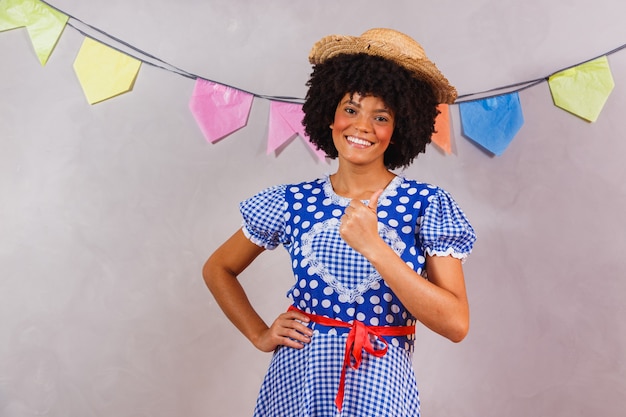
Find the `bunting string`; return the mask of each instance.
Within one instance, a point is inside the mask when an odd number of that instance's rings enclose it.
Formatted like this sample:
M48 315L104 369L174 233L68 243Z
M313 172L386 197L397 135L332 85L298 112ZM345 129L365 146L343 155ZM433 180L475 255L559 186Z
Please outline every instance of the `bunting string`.
M132 45L97 28L87 24L80 20L68 15L69 19L67 25L71 27L84 36L89 38L96 39L100 42L121 53L130 55L144 63L160 69L175 73L182 76L195 80L199 77L163 61L157 57L137 48ZM106 42L84 29L87 28L98 33L115 42L122 45L140 55L139 56L128 52L110 42Z
M69 26L86 38L74 63L74 69L91 105L131 90L142 63L196 81L189 107L206 139L212 143L222 139L245 126L253 99L258 98L271 101L267 153L275 152L299 135L321 161L325 156L309 142L301 123L303 98L260 94L222 83L189 72L163 60L60 9L44 0L0 0L0 31L21 27L27 27L40 62L45 64L65 26ZM496 156L502 153L524 124L524 120L518 93L548 81L555 105L589 122L595 121L613 88L614 84L607 57L626 48L626 43L615 48L595 57L561 69L543 77L461 95L453 103L459 110L463 135ZM433 142L447 154L451 153L448 105L440 105Z
M519 92L535 86L544 82L548 82L551 76L592 61L602 57L614 54L626 48L626 43L625 43L607 52L573 65L568 66L554 72L547 76L528 81L516 83L479 92L465 94L459 95L455 103L455 104L487 98L493 97L507 93Z
M69 18L67 25L71 27L84 36L94 39L121 53L129 55L145 64L194 80L201 79L229 87L262 99L293 102L304 102L302 98L283 96L264 95L212 80L189 72L165 61L107 32L87 23L80 19L60 9L44 0L39 0L44 4L53 9L65 15ZM124 48L117 46L121 44Z
M270 100L303 102L304 98L284 96L265 95L241 89L235 86L226 84L188 72L164 61L159 58L140 49L98 28L88 24L72 15L52 5L44 0L39 0L43 3L63 14L69 17L68 25L83 35L95 39L104 44L123 53L128 53L116 47L109 42L103 40L77 27L73 22L75 22L84 27L128 48L138 54L139 56L130 53L131 56L147 64L194 80L200 78L248 93L255 97ZM603 56L608 56L618 52L626 48L626 43L607 52L590 59L565 67L546 76L529 81L519 82L482 91L463 94L458 96L455 104L498 96L507 93L521 92L522 91L549 80L550 76L568 69L576 67L587 62L592 61ZM145 57L146 57L156 62L149 61Z

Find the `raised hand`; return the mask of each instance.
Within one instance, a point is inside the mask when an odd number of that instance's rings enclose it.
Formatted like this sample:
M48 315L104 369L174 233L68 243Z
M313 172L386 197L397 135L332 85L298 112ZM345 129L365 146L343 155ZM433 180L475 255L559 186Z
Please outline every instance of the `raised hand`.
M339 230L340 236L355 250L367 257L366 253L368 248L374 243L378 243L382 240L378 233L378 226L377 207L378 199L384 190L380 189L372 194L367 205L356 199L351 200L350 204L347 206L341 219L341 224Z

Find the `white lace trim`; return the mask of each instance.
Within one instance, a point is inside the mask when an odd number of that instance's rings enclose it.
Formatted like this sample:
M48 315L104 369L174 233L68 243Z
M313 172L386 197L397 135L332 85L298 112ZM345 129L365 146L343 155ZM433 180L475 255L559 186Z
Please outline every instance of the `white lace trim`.
M262 247L266 249L271 250L275 249L278 246L272 245L271 245L261 239L260 239L255 236L249 231L248 226L245 222L243 222L241 228L244 235L244 236L254 244L260 247Z
M301 242L301 251L303 258L309 266L309 273L317 275L339 295L339 301L344 302L353 303L376 283L382 279L380 275L372 266L372 272L370 273L353 288L347 287L338 280L331 272L328 268L323 259L318 258L313 247L313 242L316 236L324 231L330 231L338 234L340 220L336 218L332 218L320 223L317 223L307 232L302 235ZM407 245L400 238L395 230L381 223L378 224L379 233L396 253L401 256Z
M468 256L468 254L466 253L457 252L454 248L451 247L444 251L440 251L429 249L431 248L426 248L426 253L431 256L439 256L443 257L447 256L451 256L457 259L460 259L464 263Z
M332 186L330 179L330 174L326 174L323 179L323 190L326 197L330 198L333 203L340 206L347 207L350 203L351 199L347 197L340 196L336 194ZM388 196L398 188L404 181L404 176L397 175L394 179L392 179L383 192L379 198L379 202L380 201ZM361 200L364 204L368 204L369 200Z

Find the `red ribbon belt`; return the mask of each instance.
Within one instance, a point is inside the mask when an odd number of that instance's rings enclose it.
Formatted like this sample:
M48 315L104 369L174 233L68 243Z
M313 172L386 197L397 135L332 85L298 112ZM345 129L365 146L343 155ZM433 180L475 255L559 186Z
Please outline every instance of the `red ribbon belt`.
M388 342L381 336L404 336L413 334L415 330L415 326L367 326L362 322L355 320L351 323L344 322L326 317L304 312L293 306L289 306L289 311L297 311L307 316L310 320L323 326L334 327L350 328L347 339L343 365L338 391L335 400L336 407L341 411L344 397L346 371L349 367L353 369L358 369L362 361L362 351L364 350L377 358L385 355L388 349ZM384 344L384 348L380 349L374 349L370 339L370 335L374 336Z

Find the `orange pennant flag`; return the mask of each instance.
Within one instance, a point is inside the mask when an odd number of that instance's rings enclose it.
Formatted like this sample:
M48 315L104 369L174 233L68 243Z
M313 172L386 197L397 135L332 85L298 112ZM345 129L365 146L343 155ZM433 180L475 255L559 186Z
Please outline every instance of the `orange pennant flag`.
M435 132L431 138L432 142L436 144L440 148L447 154L451 153L450 125L449 120L449 106L446 104L439 104L438 109L440 112L437 117L435 121Z

